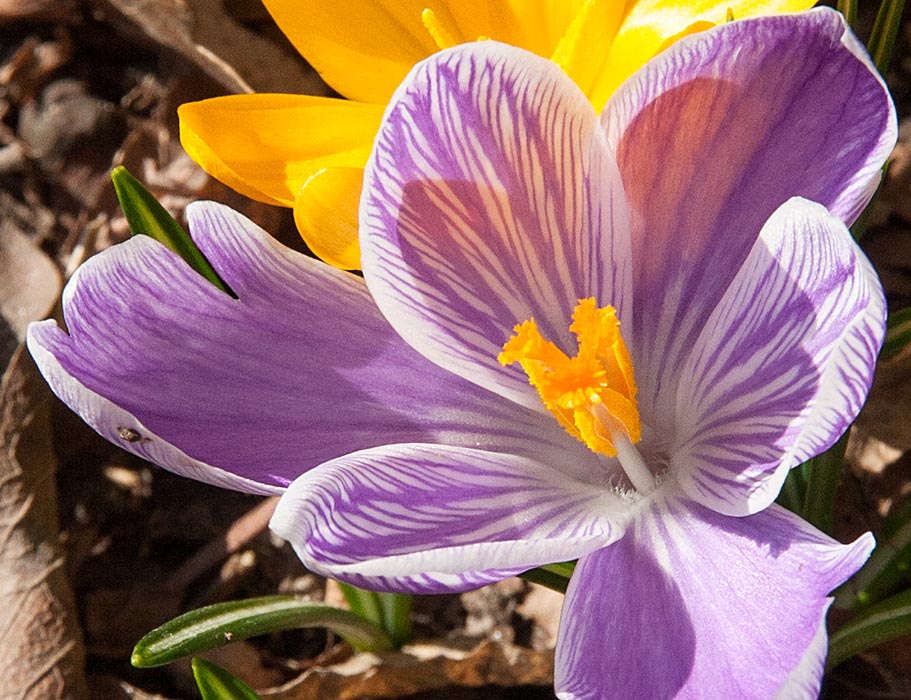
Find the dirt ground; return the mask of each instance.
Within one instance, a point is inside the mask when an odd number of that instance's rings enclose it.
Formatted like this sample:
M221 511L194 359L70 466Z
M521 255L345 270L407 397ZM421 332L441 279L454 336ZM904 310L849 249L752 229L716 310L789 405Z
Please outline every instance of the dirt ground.
M48 394L17 350L25 318L54 313L60 282L90 255L129 236L108 176L111 167L124 164L178 216L191 199L210 198L234 206L295 249L304 250L288 211L247 200L202 173L183 152L177 138L176 107L183 102L238 91L243 80L257 91L332 93L292 49L257 0L0 0L0 312L15 302L23 317L0 322L0 370L7 366L0 422L0 441L16 447L0 468L14 466L44 500L21 505L29 490L8 494L0 471L0 527L34 516L33 538L58 543L64 558L44 552L39 573L50 598L22 602L21 588L0 586L0 677L17 679L19 691L1 697L198 698L187 663L142 670L129 666L131 648L144 633L181 612L212 602L290 591L341 605L339 589L304 570L289 548L266 530L271 503L174 477L106 443ZM353 656L349 646L320 630L298 630L231 644L210 656L272 699L395 697L466 700L549 699L559 595L516 578L470 594L417 598L414 617L417 646L410 654L377 660ZM854 440L839 497L838 534L843 540L880 525L884 514L907 501L911 485L911 430L905 423L910 360L901 357L882 370ZM911 304L911 121L911 23L905 23L889 78L902 120L902 141L864 244L883 279L893 311ZM903 639L844 664L828 679L827 698L911 698L911 639ZM65 644L38 639L29 658L3 652L28 609L35 608L29 633L59 623ZM67 661L50 686L39 672L39 665L63 658ZM862 2L863 28L871 26L870 4ZM23 546L15 565L41 548ZM14 561L0 554L1 578Z

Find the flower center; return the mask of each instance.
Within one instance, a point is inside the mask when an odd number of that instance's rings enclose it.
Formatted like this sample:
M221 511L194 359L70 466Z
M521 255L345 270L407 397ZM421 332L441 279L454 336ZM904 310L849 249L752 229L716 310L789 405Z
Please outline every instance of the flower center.
M498 357L500 363L506 365L518 362L539 394L545 406L565 429L595 452L617 458L634 488L641 493L647 493L655 487L654 477L634 445L641 439L641 424L636 399L636 387L631 357L620 333L620 325L613 306L598 308L593 297L578 301L569 330L577 337L578 351L575 357L569 357L553 343L542 337L533 318L514 326L515 334L507 341Z

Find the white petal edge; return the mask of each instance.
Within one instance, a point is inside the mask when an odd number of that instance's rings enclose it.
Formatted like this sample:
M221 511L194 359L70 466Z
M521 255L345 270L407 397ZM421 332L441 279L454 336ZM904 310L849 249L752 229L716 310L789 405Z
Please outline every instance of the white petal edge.
M348 581L378 580L383 588L409 591L412 580L437 581L441 590L452 590L465 577L474 582L490 571L515 573L543 564L568 560L600 548L622 536L628 512L625 505L613 491L570 480L551 467L512 455L438 445L402 444L364 450L327 463L295 479L279 502L269 527L290 543L310 571ZM402 586L388 584L396 579L405 580ZM465 529L454 533L456 521Z
M753 250L707 323L686 362L680 389L677 396L677 415L683 416L684 434L676 438L679 446L695 431L694 421L717 422L717 416L700 415L698 396L694 406L691 387L700 385L695 377L705 372L698 368L709 362L709 350L699 350L710 343L721 313L738 307L737 296L751 290L750 281L743 278L747 271L764 268L755 258L769 254L763 242L792 227L792 246L802 230L818 226L824 227L816 234L821 242L825 236L833 240L829 247L840 250L839 259L850 257L856 274L842 286L837 297L826 289L809 291L825 297L817 312L817 323L812 336L804 336L800 343L801 352L812 357L814 367L822 367L814 399L805 406L796 406L797 414L782 430L783 450L775 468L768 471L759 470L760 462L754 460L755 468L738 474L708 471L702 475L699 464L710 464L707 458L691 457L688 471L677 475L684 490L689 496L720 513L736 516L753 514L767 508L777 496L790 470L831 446L850 424L862 406L871 382L877 354L885 332L885 300L876 274L841 220L816 203L795 197L782 205L766 223ZM827 334L829 319L845 306L845 294L860 308L855 317L843 326L838 338L814 347ZM755 377L762 373L762 355L760 350L756 355L735 363ZM735 464L744 460L744 443L732 446L731 458ZM744 422L736 414L747 411L728 401L723 410L735 412L734 422ZM723 390L722 382L711 382L711 386L701 393L703 397ZM757 444L752 447L756 457L774 448ZM791 378L789 387L778 387L778 395L798 385L797 379ZM753 391L774 390L774 384ZM795 257L794 262L806 264L808 260ZM786 376L775 376L779 383L786 380ZM761 425L761 417L757 415L754 424ZM739 305L746 309L749 301ZM787 337L782 342L794 342ZM723 424L714 430L724 430Z

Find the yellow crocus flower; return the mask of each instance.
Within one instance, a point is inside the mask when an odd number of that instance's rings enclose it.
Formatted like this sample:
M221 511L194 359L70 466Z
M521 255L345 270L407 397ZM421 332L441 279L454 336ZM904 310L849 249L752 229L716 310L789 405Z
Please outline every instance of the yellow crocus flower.
M253 199L294 209L295 220L303 238L315 254L337 267L358 269L357 216L363 169L387 101L413 65L442 47L487 37L518 46L554 60L585 92L599 112L618 85L646 61L679 37L713 26L732 16L736 18L808 9L815 0L458 0L264 0L264 4L293 44L333 88L348 99L272 94L231 95L182 105L179 110L182 146L212 176Z

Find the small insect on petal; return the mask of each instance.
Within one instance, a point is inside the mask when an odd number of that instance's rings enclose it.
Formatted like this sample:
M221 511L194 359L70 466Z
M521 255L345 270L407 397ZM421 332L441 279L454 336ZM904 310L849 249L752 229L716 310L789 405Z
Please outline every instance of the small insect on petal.
M117 432L121 439L131 443L146 443L151 441L151 439L143 436L134 429L125 427L118 427Z

